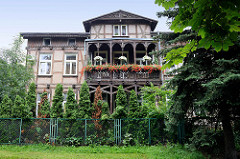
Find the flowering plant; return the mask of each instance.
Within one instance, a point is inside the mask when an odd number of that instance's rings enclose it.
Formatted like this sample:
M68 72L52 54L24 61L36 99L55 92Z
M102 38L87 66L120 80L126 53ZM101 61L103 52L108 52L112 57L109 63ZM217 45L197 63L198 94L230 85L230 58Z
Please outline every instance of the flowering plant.
M143 60L143 62L148 61L150 61L152 58L150 56L146 55L142 58Z
M94 67L93 65L89 65L85 67L85 71L89 72L93 71Z
M127 61L127 58L125 56L121 56L117 59Z
M104 59L100 56L97 56L93 58L95 59L93 60L98 61L102 61Z
M89 65L85 67L85 71L89 72L96 71L109 71L114 72L123 71L127 72L126 71L138 72L143 71L150 73L151 73L155 71L161 71L161 66L159 65L143 65L145 66L138 65L134 64L136 65L95 65L97 66L93 65Z
M119 70L124 71L126 72L126 70L127 72L130 67L129 65L123 65L121 66L120 66Z
M132 69L131 67L132 72L139 72L143 69L138 65L132 65Z
M113 65L109 65L108 68L109 71L113 72L117 72L119 70L119 66Z

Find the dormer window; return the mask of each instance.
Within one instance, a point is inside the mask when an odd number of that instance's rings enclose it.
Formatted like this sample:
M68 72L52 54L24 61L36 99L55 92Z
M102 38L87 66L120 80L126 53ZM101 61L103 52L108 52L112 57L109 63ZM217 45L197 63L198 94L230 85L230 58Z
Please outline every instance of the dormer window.
M127 34L127 25L121 25L121 34L122 36L126 36Z
M115 36L119 36L120 34L120 32L119 25L114 25L113 28L113 35Z
M49 38L44 38L43 41L43 45L46 46L50 46L51 44L51 39Z
M76 39L75 38L71 38L69 39L68 40L68 46L72 46L76 45Z
M113 25L113 36L127 36L127 25Z

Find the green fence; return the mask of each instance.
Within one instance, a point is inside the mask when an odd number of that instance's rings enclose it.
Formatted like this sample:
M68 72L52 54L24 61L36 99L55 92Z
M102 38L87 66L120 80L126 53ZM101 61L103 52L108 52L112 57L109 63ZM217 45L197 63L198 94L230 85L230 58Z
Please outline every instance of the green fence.
M14 118L0 118L0 144L31 144L44 143L60 145L73 145L77 146L94 144L103 145L134 145L138 144L149 145L156 144L160 142L164 141L164 133L163 128L165 124L157 119L153 118L143 119L109 119L105 120L93 119L77 119L75 120L67 119L37 118L28 119Z

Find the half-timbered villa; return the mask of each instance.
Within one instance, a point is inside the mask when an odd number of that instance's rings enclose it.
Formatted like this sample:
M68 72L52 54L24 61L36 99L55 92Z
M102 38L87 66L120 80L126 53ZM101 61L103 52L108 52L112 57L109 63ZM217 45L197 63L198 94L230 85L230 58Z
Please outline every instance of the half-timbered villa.
M113 112L115 105L115 98L118 86L123 85L126 92L128 92L132 89L139 93L141 87L147 85L151 82L155 85L161 85L162 81L161 76L161 72L158 65L153 65L153 63L158 64L159 60L148 53L159 49L160 45L152 39L157 22L158 21L145 17L121 10L114 12L84 21L85 32L50 32L46 33L42 32L27 32L21 33L24 39L28 39L27 49L27 53L36 59L36 63L34 67L35 80L37 87L37 102L40 102L40 95L45 89L49 94L49 98L52 99L56 85L59 83L63 85L65 101L68 87L72 87L76 94L76 98L78 98L79 90L84 80L86 80L89 86L92 99L97 86L100 85L103 93L104 100L109 102L110 112Z

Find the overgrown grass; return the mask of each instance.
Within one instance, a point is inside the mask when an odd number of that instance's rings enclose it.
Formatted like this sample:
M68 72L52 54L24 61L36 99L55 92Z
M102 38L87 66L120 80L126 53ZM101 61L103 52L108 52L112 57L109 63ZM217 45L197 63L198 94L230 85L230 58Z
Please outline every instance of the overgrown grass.
M23 159L32 158L45 159L62 158L66 159L71 158L76 158L81 159L79 158L90 159L204 159L203 155L198 152L190 152L178 145L158 146L145 146L137 147L139 146L125 147L119 147L99 146L89 147L91 146L73 147L54 146L44 145L27 145L23 146L11 145L0 145L0 158L7 159L20 159L25 158Z

